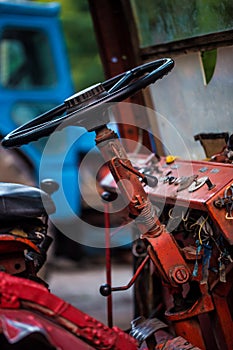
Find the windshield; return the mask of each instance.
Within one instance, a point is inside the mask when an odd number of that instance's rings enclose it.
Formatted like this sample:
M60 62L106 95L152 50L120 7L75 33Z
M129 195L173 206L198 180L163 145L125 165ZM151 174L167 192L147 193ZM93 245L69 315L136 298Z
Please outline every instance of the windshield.
M55 67L48 39L44 31L38 30L25 29L14 27L9 27L4 29L0 38L0 82L3 87L11 89L21 89L19 90L33 89L43 87L51 87L55 85L57 80L56 77Z

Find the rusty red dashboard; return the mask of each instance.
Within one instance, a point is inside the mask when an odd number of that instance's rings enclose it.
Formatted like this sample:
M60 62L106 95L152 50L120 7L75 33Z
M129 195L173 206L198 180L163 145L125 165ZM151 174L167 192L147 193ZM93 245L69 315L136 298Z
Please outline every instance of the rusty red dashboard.
M157 186L153 188L144 186L153 204L174 205L199 210L207 212L213 221L223 233L229 243L233 245L233 166L229 164L218 163L205 161L191 161L183 160L178 158L169 164L166 162L166 158L162 157L159 162L152 158L141 155L136 156L129 154L129 158L134 166L146 175L158 177L158 182ZM103 187L115 187L114 182L109 174L101 183Z

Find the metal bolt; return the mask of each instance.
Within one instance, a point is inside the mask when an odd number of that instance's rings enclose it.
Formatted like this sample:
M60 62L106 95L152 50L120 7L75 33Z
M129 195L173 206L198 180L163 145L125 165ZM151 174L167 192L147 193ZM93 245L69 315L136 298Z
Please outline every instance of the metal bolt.
M188 278L189 278L189 274L187 270L184 266L176 266L172 271L171 275L173 279L176 283L183 283L187 282Z

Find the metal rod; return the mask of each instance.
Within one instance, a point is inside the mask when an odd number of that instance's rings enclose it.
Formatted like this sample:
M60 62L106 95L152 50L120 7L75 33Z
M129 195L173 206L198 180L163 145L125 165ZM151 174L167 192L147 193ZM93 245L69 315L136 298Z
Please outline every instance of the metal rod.
M111 259L110 240L110 223L109 204L105 202L104 207L105 227L105 244L106 244L105 248L106 268L106 278L107 284L111 286ZM113 325L113 317L112 300L112 296L111 294L107 296L107 313L108 325L111 329Z
M141 272L150 258L149 255L147 255L139 266L132 278L127 285L118 287L112 287L111 289L112 293L114 291L121 291L129 289L134 283L139 276Z

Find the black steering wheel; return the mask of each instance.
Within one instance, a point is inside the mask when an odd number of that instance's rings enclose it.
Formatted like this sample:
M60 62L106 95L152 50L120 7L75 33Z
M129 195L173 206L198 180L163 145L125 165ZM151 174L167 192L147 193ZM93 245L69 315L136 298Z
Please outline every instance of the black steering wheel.
M158 59L158 60L141 65L104 82L90 87L68 98L64 103L41 115L29 122L24 124L7 135L2 141L2 145L7 148L21 146L30 142L35 141L44 136L48 136L57 129L62 129L69 125L76 125L85 127L88 131L93 130L99 126L107 123L108 121L103 115L104 106L109 103L115 102L119 102L131 96L140 90L153 83L168 73L174 67L174 61L169 58ZM99 120L97 115L100 115ZM94 112L95 117L92 116Z

